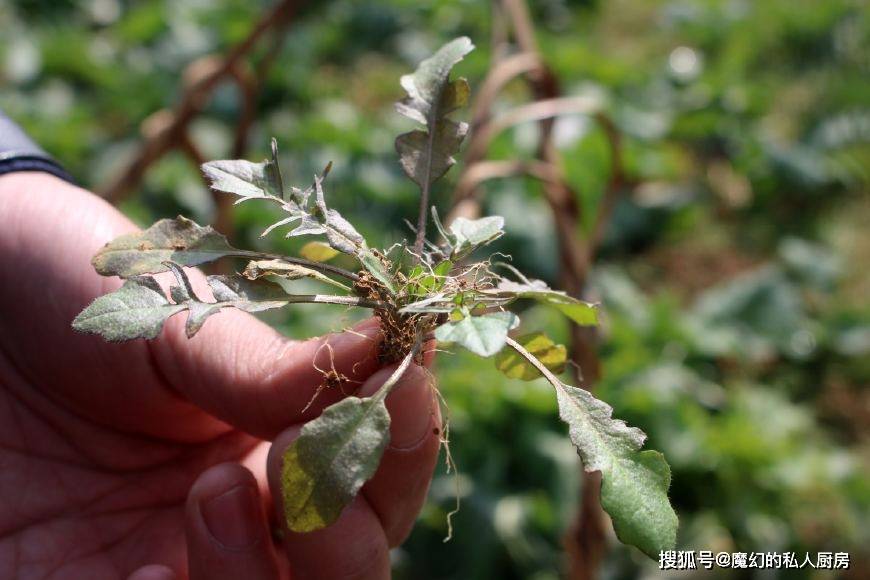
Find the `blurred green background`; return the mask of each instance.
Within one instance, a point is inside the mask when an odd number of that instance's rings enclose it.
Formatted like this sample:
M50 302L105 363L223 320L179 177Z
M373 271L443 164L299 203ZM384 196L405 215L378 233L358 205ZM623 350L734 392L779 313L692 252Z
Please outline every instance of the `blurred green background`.
M616 208L588 296L605 304L600 344L604 374L595 392L628 421L649 433L648 447L663 450L673 469L672 499L681 520L680 549L745 551L851 552L850 578L870 578L870 437L870 227L870 9L861 0L538 0L531 7L542 52L561 80L564 94L599 98L623 134L626 172L634 184ZM287 39L260 92L248 157L265 158L270 135L278 138L286 179L302 185L330 159L335 163L329 192L333 204L354 222L372 245L388 245L409 235L401 219L415 216L418 191L399 171L392 140L409 126L391 107L402 94L397 79L444 42L465 33L479 46L456 70L478 86L489 65L490 9L488 2L387 0L364 3L340 0L312 3L290 22ZM177 103L184 66L206 54L222 54L242 39L269 4L259 0L0 0L0 104L87 187L98 188L123 168L141 138L139 126L149 114ZM394 553L397 579L559 578L566 569L562 538L576 511L581 470L546 384L508 381L487 361L461 353L440 357L438 376L450 408L452 451L459 468L458 480L438 468L427 505L410 540ZM506 216L508 233L497 249L512 253L520 270L556 284L557 252L548 209L535 182L507 178L486 185L485 210ZM121 209L142 225L180 212L202 223L213 220L216 209L195 168L178 152L153 165ZM587 216L593 215L611 169L605 134L586 117L560 118L555 133L569 179ZM192 125L192 135L208 158L227 157L239 108L239 91L226 84ZM297 339L343 327L357 316L344 310L304 305L267 319ZM239 207L232 218L242 247L292 250L297 246L278 237L258 239L273 210L252 203ZM656 564L611 538L603 578L662 576ZM502 134L491 149L494 158L533 157L537 128L523 125ZM524 323L566 341L567 327L552 311L531 308ZM801 571L716 571L722 577L835 577L842 572ZM531 98L523 82L509 84L498 110ZM462 498L453 541L442 543L457 487ZM446 210L456 169L437 188L435 201Z

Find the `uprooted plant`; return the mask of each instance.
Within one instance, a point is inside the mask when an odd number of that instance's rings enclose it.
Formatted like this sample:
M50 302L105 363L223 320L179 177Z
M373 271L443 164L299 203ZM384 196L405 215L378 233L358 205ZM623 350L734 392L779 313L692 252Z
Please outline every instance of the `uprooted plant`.
M229 306L252 313L299 303L327 303L372 309L380 320L384 338L378 354L382 363L399 365L379 391L367 398L347 397L325 409L321 415L307 424L283 457L283 502L288 528L301 533L329 526L375 472L388 441L390 420L384 401L410 364L421 357L422 345L430 340L461 345L477 355L495 358L495 365L509 377L528 381L543 376L555 388L559 410L587 471L602 472L601 503L611 517L619 538L652 556L674 544L677 519L667 497L671 471L660 452L641 449L645 433L611 417L612 409L583 389L566 384L558 376L566 365L566 349L540 333L511 336L520 318L505 308L519 299L529 299L550 305L579 325L597 324L597 307L550 288L542 281L528 279L507 263L491 260L471 262L471 253L503 235L503 218L495 216L474 220L458 218L445 227L429 202L430 187L452 166L468 126L448 116L467 102L470 87L464 78L450 80L450 69L474 48L467 37L452 41L400 81L408 95L396 105L397 111L421 126L396 138L402 170L421 188L421 201L414 242L383 250L371 248L353 225L326 204L324 185L330 166L306 188L286 187L277 162L277 148L273 139L271 158L258 164L238 159L205 163L202 169L214 189L239 196L237 203L254 199L274 204L288 214L262 233L292 225L286 236L321 235L327 240L307 243L298 258L237 249L210 227L202 227L183 217L162 220L140 233L122 236L108 243L92 260L98 274L126 279L121 289L96 299L72 322L75 330L98 334L110 342L156 337L168 317L187 310L186 333L191 338L210 316ZM249 261L241 274L207 276L214 302L198 297L184 269L223 258L241 258ZM331 288L329 294L289 294L280 280L310 278ZM355 272L327 263L339 253L350 255L358 265ZM167 296L151 274L170 271L176 279ZM347 378L324 372L324 384L341 384ZM426 238L429 211L438 235L434 241Z

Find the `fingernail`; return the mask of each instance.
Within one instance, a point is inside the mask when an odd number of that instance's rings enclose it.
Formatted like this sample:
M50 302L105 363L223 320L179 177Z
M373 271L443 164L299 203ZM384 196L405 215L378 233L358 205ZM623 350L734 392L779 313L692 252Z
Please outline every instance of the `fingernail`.
M201 505L201 512L206 525L210 533L215 540L227 549L236 550L248 547L258 541L262 532L257 516L257 512L260 508L253 487L246 484L240 484L222 494L207 500Z
M427 370L413 365L407 372L406 376L389 396L387 401L391 416L391 436L390 447L400 450L411 449L418 445L432 433L433 426L432 411L433 399Z

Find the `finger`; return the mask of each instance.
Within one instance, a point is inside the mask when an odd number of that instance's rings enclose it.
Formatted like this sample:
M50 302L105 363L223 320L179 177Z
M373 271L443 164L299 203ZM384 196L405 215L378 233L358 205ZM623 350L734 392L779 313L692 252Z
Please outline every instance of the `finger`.
M425 500L439 451L441 418L433 387L434 378L427 369L412 364L387 398L386 403L391 419L389 445L385 451L375 476L362 487L362 492L379 518L390 546L394 547L400 544L410 532ZM377 372L369 378L359 392L361 396L374 394L387 379L394 369L388 368Z
M191 488L186 505L186 531L190 580L227 580L241 578L253 580L279 580L277 563L256 481L250 472L237 464L225 463L213 467L201 475Z
M345 580L382 580L390 577L389 545L377 515L373 510L364 496L360 495L344 510L338 520L327 528L309 533L294 533L287 530L283 513L280 475L282 458L285 450L298 436L301 426L295 426L282 433L273 443L268 460L268 479L275 505L284 533L284 546L291 568L292 578L302 580L310 578L341 578Z
M170 568L162 565L149 565L138 569L128 576L127 580L176 580L177 576Z

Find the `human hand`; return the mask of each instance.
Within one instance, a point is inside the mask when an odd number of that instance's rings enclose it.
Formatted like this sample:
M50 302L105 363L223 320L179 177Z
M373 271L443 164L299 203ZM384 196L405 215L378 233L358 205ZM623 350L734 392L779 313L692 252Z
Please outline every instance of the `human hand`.
M291 342L249 315L229 310L210 320L197 336L188 341L179 316L169 321L158 340L113 344L71 331L70 322L90 300L121 285L116 279L100 278L90 266L90 258L105 242L134 228L130 222L101 199L49 175L18 173L0 178L0 415L0 577L161 580L172 578L274 580L280 578L388 578L390 549L405 539L422 505L438 453L440 417L427 370L413 365L386 402L392 418L390 443L378 471L333 526L308 534L283 533L283 540L275 543L270 530L282 526L279 473L281 455L304 423L343 395L327 390L302 414L323 379L313 362L323 369L331 364L324 340L330 343L336 369L362 384L357 394L372 394L393 370L377 368L378 325L369 321L349 332L303 342Z

